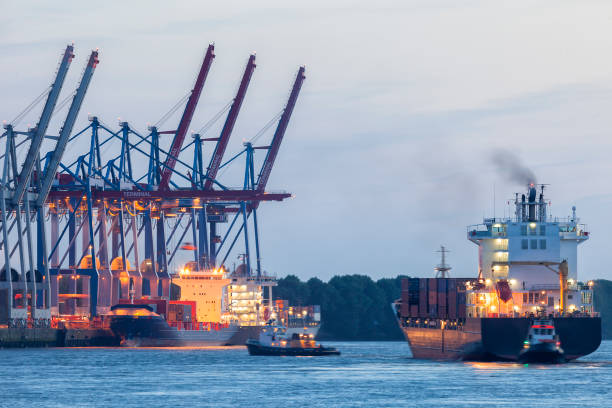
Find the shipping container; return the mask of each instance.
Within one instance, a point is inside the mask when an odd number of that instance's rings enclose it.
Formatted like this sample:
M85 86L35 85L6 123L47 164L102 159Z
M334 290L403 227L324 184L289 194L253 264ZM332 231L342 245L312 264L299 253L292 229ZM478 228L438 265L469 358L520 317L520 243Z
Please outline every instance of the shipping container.
M440 318L447 318L447 292L446 294L447 286L447 279L438 279L437 285L438 293L438 297L437 301L438 307L438 313Z
M457 295L457 317L461 319L467 318L466 317L466 293L464 292L459 292L458 290Z
M427 283L427 279L422 277L419 281L419 317L423 318L427 316L428 312L428 302Z
M441 319L446 319L447 317L447 310L446 306L438 305L437 317Z
M400 317L410 317L410 313L409 304L402 301L400 305Z
M448 306L447 310L449 319L457 319L457 284L456 279L449 279L447 289L447 302Z
M419 291L420 285L419 281L421 281L417 278L412 278L410 279L409 280L409 304L412 305L418 305L419 303Z
M437 279L435 278L428 278L428 295L429 293L428 300L429 306L437 305ZM429 308L431 314L432 307Z

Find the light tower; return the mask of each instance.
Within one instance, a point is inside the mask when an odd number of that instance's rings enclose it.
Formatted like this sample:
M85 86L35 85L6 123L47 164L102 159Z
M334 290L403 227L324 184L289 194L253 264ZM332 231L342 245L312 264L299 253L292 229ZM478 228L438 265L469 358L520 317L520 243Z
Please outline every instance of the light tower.
M439 251L436 251L442 254L441 255L441 263L434 268L436 272L436 278L449 278L449 272L452 268L448 265L447 265L445 261L445 257L446 253L450 252L443 246L441 246Z

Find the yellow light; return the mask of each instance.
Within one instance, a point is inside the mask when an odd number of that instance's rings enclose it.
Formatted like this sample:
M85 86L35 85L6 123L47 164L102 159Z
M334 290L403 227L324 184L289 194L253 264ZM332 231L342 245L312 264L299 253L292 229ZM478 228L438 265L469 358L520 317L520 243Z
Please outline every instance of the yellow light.
M554 308L555 310L559 310L560 306L559 305L555 305Z
M489 285L491 284L491 279L486 279L485 282L488 286Z
M542 292L541 290L541 294L544 294L542 295L546 294L546 291L543 290Z
M510 279L510 281L509 281L511 285L515 285L516 283L516 279Z
M594 280L593 282L592 280L588 282L588 286L590 286L590 287L594 286Z
M496 306L495 305L491 305L490 308L490 309L493 313L496 309Z
M529 224L530 228L534 229L536 227L536 223L533 222Z
M515 305L513 308L514 311L517 312L519 311L519 307Z

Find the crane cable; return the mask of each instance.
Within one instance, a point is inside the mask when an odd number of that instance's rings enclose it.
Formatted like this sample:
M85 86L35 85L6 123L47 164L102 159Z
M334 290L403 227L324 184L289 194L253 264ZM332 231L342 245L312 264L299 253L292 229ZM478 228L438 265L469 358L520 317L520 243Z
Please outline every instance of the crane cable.
M170 116L174 114L179 108L181 105L185 103L190 96L191 95L191 91L190 91L185 95L167 112L162 116L154 126L157 127L161 126L164 123L168 120Z
M13 119L10 123L14 126L18 125L23 118L51 91L52 85L50 85L37 97L21 112Z
M280 118L284 111L284 109L283 109L275 115L256 135L249 140L250 143L254 143L256 141Z

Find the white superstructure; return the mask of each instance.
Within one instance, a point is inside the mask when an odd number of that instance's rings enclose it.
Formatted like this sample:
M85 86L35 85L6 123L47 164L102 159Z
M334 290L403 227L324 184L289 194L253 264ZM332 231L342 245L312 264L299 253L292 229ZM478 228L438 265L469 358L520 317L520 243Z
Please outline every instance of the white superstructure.
M198 322L221 322L225 323L229 320L227 314L227 305L225 301L227 294L227 288L230 282L226 275L225 271L222 267L210 270L197 270L197 266L194 261L185 265L179 272L178 277L174 278L173 282L181 288L181 293L180 300L185 301L196 301L196 316Z
M559 266L562 261L566 261L568 269L565 308L567 312L580 311L592 313L592 289L578 281L577 260L577 246L589 239L589 234L584 224L580 224L574 206L571 216L563 219L550 217L547 210L549 204L544 200L544 186L541 186L539 197L535 185L530 184L526 195L516 194L514 216L506 218L485 218L483 223L468 227L467 238L479 246L479 275L488 290L474 291L468 301L468 314L479 315L522 313L539 311L547 313L560 312L560 285ZM509 287L513 297L510 301L504 302L499 300L500 292L505 287Z

